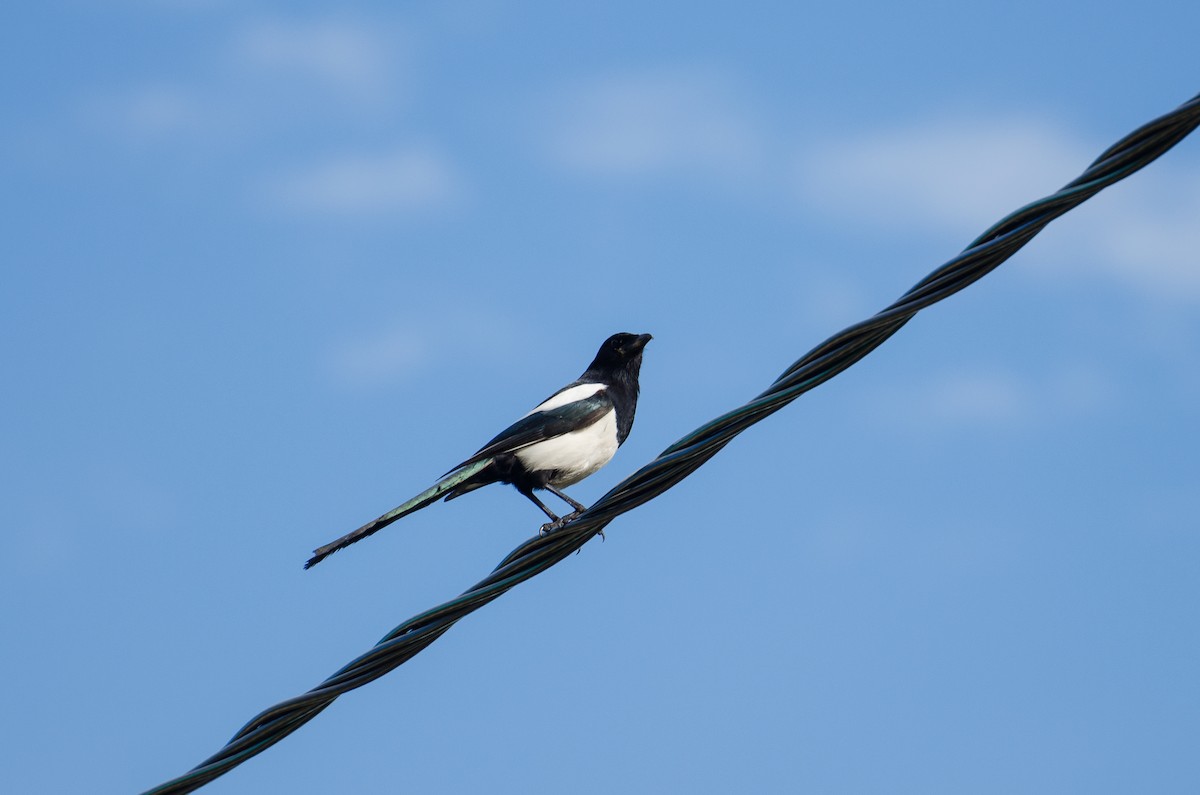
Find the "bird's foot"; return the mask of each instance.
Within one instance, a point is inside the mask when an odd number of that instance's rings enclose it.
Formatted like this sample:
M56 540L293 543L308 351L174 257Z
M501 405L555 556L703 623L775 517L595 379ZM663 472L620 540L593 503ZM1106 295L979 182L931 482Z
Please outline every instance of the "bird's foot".
M562 516L554 521L543 524L540 529L540 535L546 535L560 529L570 522L577 518L583 511L577 510L569 514Z

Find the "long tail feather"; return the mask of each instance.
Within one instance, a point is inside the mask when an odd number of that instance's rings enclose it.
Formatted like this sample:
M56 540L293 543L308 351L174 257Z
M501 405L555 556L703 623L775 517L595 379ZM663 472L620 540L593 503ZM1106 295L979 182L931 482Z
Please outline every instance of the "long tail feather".
M312 557L305 563L304 568L309 569L331 554L356 542L380 530L399 519L429 505L444 496L450 491L491 464L493 459L489 458L454 471L425 491L350 533L330 543L316 549Z

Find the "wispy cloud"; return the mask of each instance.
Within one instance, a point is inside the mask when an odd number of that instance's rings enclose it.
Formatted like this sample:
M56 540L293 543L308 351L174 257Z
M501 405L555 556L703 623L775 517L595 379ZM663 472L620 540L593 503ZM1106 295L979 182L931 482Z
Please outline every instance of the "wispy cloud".
M194 91L179 85L159 83L139 87L117 95L91 99L85 110L86 114L100 126L117 134L126 136L137 142L172 137L210 127L216 122L212 112Z
M813 208L880 226L951 229L969 238L991 221L1070 180L1088 161L1089 148L1048 122L1011 118L988 120L956 119L934 120L817 145L800 157L799 187Z
M327 373L334 384L356 390L369 390L388 386L404 379L426 367L449 361L461 366L468 364L485 369L506 366L515 350L529 337L512 316L481 305L472 305L471 299L458 296L443 302L436 295L414 305L404 321L384 323L331 341L320 355Z
M877 394L871 398L877 416L894 428L918 424L923 428L933 425L953 432L962 425L989 426L1004 429L1035 426L1040 423L1068 421L1073 418L1088 418L1111 410L1118 404L1118 389L1113 379L1094 367L1075 365L1057 370L1040 378L993 367L982 367L945 373Z
M378 215L415 212L445 207L462 195L462 180L446 157L429 148L412 147L371 154L346 154L269 181L261 193L266 200L277 207L298 212L333 215L363 214Z
M999 118L987 120L939 119L812 147L800 157L799 187L812 210L891 232L900 229L953 233L965 243L1001 216L1060 187L1081 172L1102 148L1047 121L1028 118ZM1200 167L1173 152L1174 168L1169 171L1157 165L1100 195L1078 211L1060 219L1038 244L1042 273L1062 273L1116 280L1146 295L1175 300L1200 300L1200 274L1195 253L1200 247Z
M819 330L842 327L872 313L875 309L868 299L868 291L849 274L842 272L829 272L818 263L812 262L799 265L796 270L804 274L803 291L798 295L796 304L800 311L797 321L810 325Z
M1049 250L1056 261L1056 272L1071 276L1102 275L1154 298L1171 302L1200 302L1200 195L1200 164L1194 158L1190 163L1182 153L1170 153L1175 167L1157 164L1092 200L1071 217L1063 217L1060 234L1051 238Z
M133 0L133 4L146 6L152 8L185 11L196 11L222 7L229 5L231 0Z
M764 136L730 80L710 72L675 70L610 77L575 86L557 95L549 121L549 152L556 163L572 171L595 176L624 178L660 175L696 174L741 179L758 171L763 166Z
M360 98L374 98L393 87L398 77L397 58L409 50L409 37L396 27L385 30L346 20L302 21L275 19L250 23L235 34L234 50L239 60L252 68L305 79Z
M921 399L927 413L949 423L973 423L977 422L1008 423L1025 418L1032 407L1031 389L1011 374L994 372L956 373L947 375L927 385Z
M407 327L383 329L332 345L327 352L326 359L330 373L338 383L355 388L369 388L392 382L407 375L421 366L428 359L427 335Z
M191 62L197 65L146 84L97 93L85 103L86 115L105 129L128 136L139 143L149 138L224 141L253 131L266 132L284 126L295 129L302 121L309 127L315 118L327 123L344 115L386 114L405 96L415 39L402 25L337 19L300 20L277 18L236 23L226 34L208 43L209 51Z

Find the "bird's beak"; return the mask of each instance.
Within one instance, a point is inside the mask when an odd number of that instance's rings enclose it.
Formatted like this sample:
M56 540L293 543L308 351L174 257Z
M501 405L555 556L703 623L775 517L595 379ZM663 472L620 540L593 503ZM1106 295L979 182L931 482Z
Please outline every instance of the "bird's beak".
M634 347L635 350L642 350L648 342L652 340L652 335L648 334L642 334L637 337Z

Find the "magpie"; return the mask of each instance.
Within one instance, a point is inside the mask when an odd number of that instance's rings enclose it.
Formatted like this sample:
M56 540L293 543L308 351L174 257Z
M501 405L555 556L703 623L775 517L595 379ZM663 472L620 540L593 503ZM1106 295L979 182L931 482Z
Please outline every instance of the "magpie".
M358 529L316 550L303 568L308 569L335 552L440 499L451 500L483 486L498 482L510 484L537 506L552 520L541 528L544 533L560 527L586 508L561 490L584 479L606 465L632 429L639 391L639 376L644 347L653 338L648 334L617 333L607 339L580 378L564 386L449 472L427 490ZM569 504L575 510L560 519L534 493L535 489L549 491Z

